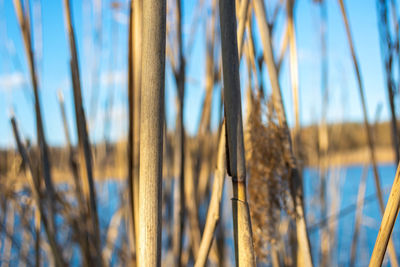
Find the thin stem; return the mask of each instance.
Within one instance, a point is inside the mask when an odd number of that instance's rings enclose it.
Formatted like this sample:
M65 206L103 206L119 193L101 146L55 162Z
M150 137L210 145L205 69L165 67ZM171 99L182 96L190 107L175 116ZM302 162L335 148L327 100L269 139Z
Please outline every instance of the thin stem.
M379 173L377 168L377 164L375 152L375 148L373 138L371 127L368 117L363 83L361 77L360 69L357 58L355 52L353 41L351 33L348 19L343 0L338 0L340 7L343 19L345 25L346 33L349 45L356 76L360 96L361 100L364 122L369 150L371 165L372 163L375 184L378 201L381 213L383 214L385 209L382 191L380 183L380 178ZM399 266L393 242L391 240L389 243L389 251L391 262L393 266Z
M173 248L176 266L181 266L182 250L183 237L184 233L185 209L185 167L185 132L183 120L184 106L185 82L185 61L183 51L182 12L182 8L183 0L176 0L176 20L178 43L178 69L174 69L174 75L177 88L177 103L176 126L175 168L174 199L174 225Z
M195 267L205 266L207 262L208 255L210 251L214 236L216 227L219 221L220 217L220 209L223 190L226 170L226 145L225 122L221 129L220 139L218 149L217 163L217 167L214 173L214 179L212 192L211 196L210 203L207 213L206 221L201 241L197 259L196 258Z
M74 102L78 139L78 149L81 178L83 182L83 193L86 200L86 208L90 218L90 224L88 220L87 230L90 242L90 252L92 256L92 260L98 265L102 267L103 263L101 253L101 245L99 224L97 210L96 196L93 173L92 166L92 157L89 139L87 131L87 127L84 109L83 107L82 96L80 81L80 75L74 29L72 23L70 0L63 0L64 7L65 25L69 42L70 54L70 66L73 88Z

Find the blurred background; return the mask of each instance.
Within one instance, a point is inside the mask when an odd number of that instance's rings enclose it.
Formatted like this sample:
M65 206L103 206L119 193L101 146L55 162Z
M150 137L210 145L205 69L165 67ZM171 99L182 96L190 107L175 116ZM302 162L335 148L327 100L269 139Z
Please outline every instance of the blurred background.
M268 26L273 58L298 169L301 171L305 216L314 266L364 266L368 264L380 225L382 204L386 203L399 159L399 135L398 128L400 72L399 43L399 6L396 0L236 0L237 24L244 23L243 39L238 39L240 55L240 78L245 150L248 175L248 195L257 263L261 266L297 266L294 229L296 216L291 199L284 128L278 121L272 98L271 72L266 65L267 47L261 24ZM142 67L136 61L141 52L131 48L140 41L135 18L142 17L132 1L90 0L50 1L34 0L0 0L0 262L2 266L31 265L90 265L93 255L100 252L103 265L125 266L136 263L135 235L134 214L134 177L137 172L135 110L137 84L134 72ZM162 216L162 265L176 267L175 226L182 219L179 264L192 266L196 260L214 185L220 131L224 115L220 30L218 0L167 0L165 83L165 108ZM232 185L227 178L222 193L220 219L207 263L211 266L231 266L235 263L231 208ZM398 266L400 242L396 237L383 264ZM265 19L255 10L256 1L264 3ZM185 180L184 192L179 195L179 178ZM98 224L98 230L90 230L89 221ZM398 236L400 229L396 223L392 236ZM73 41L69 29L73 29ZM185 210L178 216L177 210Z

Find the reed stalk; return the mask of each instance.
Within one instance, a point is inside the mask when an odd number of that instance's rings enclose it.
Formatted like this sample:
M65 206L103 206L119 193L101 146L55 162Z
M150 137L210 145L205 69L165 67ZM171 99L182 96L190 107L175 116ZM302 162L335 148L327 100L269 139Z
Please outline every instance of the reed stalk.
M293 13L295 0L286 0L287 10L287 22L289 42L289 61L290 77L294 109L294 116L295 120L293 132L293 145L294 153L297 158L299 157L300 143L299 145L300 123L300 116L299 99L298 62L297 51L296 36L294 19L294 15Z
M255 266L256 264L254 253L251 224L249 210L246 193L246 176L244 148L241 103L239 73L239 60L237 42L235 11L235 5L234 1L226 0L220 0L219 5L220 17L222 57L225 113L226 123L227 162L228 175L232 178L233 192L233 197L232 202L236 266Z
M380 182L380 178L377 166L375 151L375 147L370 123L368 117L363 83L361 77L360 69L355 51L352 37L350 29L349 22L343 0L338 0L343 19L345 25L346 33L349 45L354 68L358 85L359 93L361 100L363 116L364 121L364 125L366 132L369 151L370 160L372 165L377 196L381 213L384 214L385 206L383 200L383 196ZM389 254L391 262L393 266L399 266L394 245L392 241L389 241Z
M132 0L130 7L129 27L128 48L128 90L129 112L128 148L128 186L130 218L131 223L129 232L130 232L129 240L132 260L134 255L133 246L137 251L138 245L139 225L138 221L139 217L139 146L140 124L140 94L141 72L141 19L142 0L134 1Z
M85 113L82 100L82 95L80 81L80 74L78 62L78 54L76 46L75 34L72 22L70 0L64 0L63 3L64 7L65 25L66 30L69 43L70 53L70 67L73 89L75 113L77 129L78 141L79 168L81 177L83 184L82 190L86 203L86 209L90 219L87 223L86 228L89 240L89 247L92 259L95 264L99 266L103 266L103 262L101 252L101 245L99 224L97 210L96 196L93 173L92 166L92 157L86 122Z
M202 112L201 116L197 136L203 135L210 130L211 110L212 95L214 86L215 77L215 73L214 69L215 65L214 59L215 35L215 30L216 12L217 14L216 6L217 0L213 0L211 8L211 16L210 20L209 27L207 27L206 40L206 60L205 64L206 68L205 87L206 94L202 106Z
M19 133L18 127L14 116L11 116L11 123L15 140L17 145L18 150L24 163L28 168L26 172L28 180L32 193L35 204L37 208L37 212L43 224L54 260L57 266L67 266L62 256L62 253L57 243L56 238L56 233L53 228L50 227L48 221L47 216L51 216L49 214L45 214L43 204L41 200L40 193L40 181L38 176L34 169L30 159L26 150L21 140ZM35 225L40 225L38 221ZM39 235L38 229L36 229ZM39 260L36 258L36 262Z
M78 201L80 211L84 213L85 209L82 190L81 185L79 178L79 172L77 163L75 158L74 149L72 145L69 130L66 112L65 107L64 99L63 95L61 91L59 91L58 96L59 103L62 119L65 137L68 150L69 162L70 168L72 172L75 185L75 190L76 198Z
M205 88L206 94L202 106L202 111L197 135L199 140L199 146L200 154L198 159L200 166L197 188L197 200L200 204L206 193L209 181L209 177L211 166L210 160L206 153L206 146L204 145L207 141L210 135L211 110L215 81L215 47L216 40L215 40L217 5L217 0L213 0L211 6L211 16L209 26L206 31L206 60L205 65L206 69Z
M243 49L244 39L244 34L248 18L248 12L250 4L250 0L241 0L237 16L238 18L237 34L238 42L237 40L238 46L238 51L239 59L241 59Z
M143 2L142 66L141 93L140 132L140 154L139 213L141 217L139 221L139 266L161 266L161 211L162 161L164 114L164 88L165 66L166 1L148 0Z
M129 147L130 151L129 160L130 164L128 174L129 172L129 190L133 225L135 236L136 248L138 248L139 224L139 168L140 146L140 105L141 85L142 39L142 0L138 0L136 1L131 1L130 31L129 38L129 79L128 83L129 105Z
M196 195L195 184L194 182L195 176L194 177L195 169L194 160L195 156L193 150L189 144L187 144L185 153L186 157L185 164L185 200L187 216L189 223L187 228L189 233L190 244L193 256L196 260L197 257L201 239L201 232L199 223L198 206Z
M286 148L289 152L289 163L291 170L292 196L296 211L296 227L298 247L298 255L301 259L297 262L302 266L313 266L310 245L304 213L302 179L297 167L297 163L293 153L293 148L287 123L279 81L278 72L274 60L274 55L272 47L270 30L266 18L266 12L263 0L255 0L253 3L253 8L255 12L260 34L264 49L264 61L267 65L271 86L273 91L272 96L274 107L277 113L279 124L286 132L286 140L287 138Z
M55 213L55 208L56 192L53 183L51 173L51 163L48 155L49 153L44 131L40 101L39 96L39 89L32 45L31 28L29 17L30 13L29 4L25 6L21 0L13 0L15 10L23 38L25 52L27 58L31 81L33 89L35 110L36 126L36 136L41 158L41 166L40 171L43 176L46 188L46 198L45 202L49 205L49 216L47 217L49 226L52 232L56 232L56 226L54 221Z
M118 227L120 226L123 215L123 209L121 208L115 212L110 221L110 223L107 230L106 240L106 244L102 251L103 257L105 262L111 265L112 265L112 261L111 263L113 249L115 249L118 236Z
M277 71L279 75L280 72L282 63L289 46L289 29L287 25L286 26L285 31L283 34L280 48L276 65Z
M386 86L388 94L390 110L391 118L392 142L393 149L396 159L397 164L400 160L399 141L398 130L395 105L394 96L396 90L393 78L393 68L392 64L393 60L392 48L394 42L391 37L388 22L387 14L388 12L386 0L377 0L378 24L379 28L380 40L381 52L384 62L385 70ZM396 15L394 15L394 20L396 24L397 22ZM397 46L398 44L398 38L397 40ZM396 8L394 5L394 9Z
M87 219L87 217L81 182L79 178L79 173L78 164L76 161L74 149L71 142L68 125L63 94L60 90L58 94L59 103L63 124L64 132L66 140L68 152L69 162L69 166L71 170L74 182L74 188L75 194L78 204L78 212L83 219L84 222ZM89 247L87 233L83 233L78 236L79 244L82 250L82 258L87 266L90 262L90 252L88 251ZM78 220L77 222L80 229L85 229L84 223L82 225L82 221Z
M246 62L248 66L248 71L249 81L251 81L251 77L253 76L251 74L253 71L254 75L254 83L257 90L260 94L264 94L262 88L261 78L258 77L258 71L257 73L258 68L256 60L255 43L254 43L252 23L251 22L251 14L252 10L250 8L249 11L249 15L248 13L249 18L246 24L247 28L247 37L245 50L246 58ZM249 82L248 87L249 85L248 89L251 89L251 82Z
M350 267L355 266L356 257L357 249L357 243L358 243L361 224L362 218L362 214L364 203L364 199L366 187L366 180L368 172L368 166L365 165L362 172L361 179L359 186L357 197L357 205L355 218L354 231L352 241L350 256L350 261L349 265Z
M134 159L133 154L134 146L133 148L134 128L134 77L134 73L133 50L134 50L133 43L134 45L133 37L134 33L133 22L134 19L133 14L134 4L136 1L131 0L130 3L129 17L128 40L128 110L128 141L127 160L128 170L127 174L128 194L128 222L127 228L128 238L130 253L130 260L133 261L136 259L136 255L135 255L137 248L136 242L138 238L136 234L136 229L137 227L135 219L135 207L138 206L135 200L134 192L133 175L134 170L133 169Z
M112 126L114 102L115 92L115 80L114 76L111 80L110 87L106 89L108 89L105 106L105 115L103 129L103 138L105 145L105 153L104 158L107 160L108 153L111 142L111 130ZM118 35L119 30L118 23L114 17L119 12L121 7L118 1L116 1L111 3L111 10L112 18L110 23L111 25L111 30L110 37L113 41L111 44L111 55L116 55L119 48ZM108 63L108 70L111 71L116 68L117 62L117 56L110 56Z
M133 98L134 96L133 133L133 182L134 202L135 224L136 248L138 248L139 224L140 215L139 212L139 171L140 149L140 125L141 103L141 93L142 71L142 38L143 34L142 30L143 16L143 0L135 0L133 8L133 19L134 17L133 26L133 65L134 91Z
M14 227L15 215L14 208L11 203L10 203L7 208L7 212L5 220L6 220L5 231L7 232L7 236L6 237L3 241L2 248L2 256L1 267L6 267L10 266L11 256L11 250L13 243L13 239L12 237L14 233Z
M197 267L205 266L207 262L208 255L210 251L214 237L215 231L220 218L221 217L220 212L222 196L224 184L226 169L226 143L225 122L222 126L219 140L217 160L217 164L216 168L214 172L214 178L210 202L209 207L207 213L206 221L197 257L194 266Z
M41 218L40 213L41 215L39 208L37 208L34 212L34 221L35 227L34 232L35 230L35 262L36 266L40 266L41 261L40 248L42 238L41 237Z
M27 225L23 231L22 235L22 239L23 241L22 247L18 256L20 259L19 263L18 264L19 267L24 267L28 265L26 264L31 264L30 259L28 259L28 255L30 247L31 247L32 241L35 242L34 237L34 232L33 234L29 232L29 225Z
M184 105L185 83L185 61L183 52L182 11L183 0L176 0L176 23L177 29L176 29L178 41L178 64L174 70L174 76L177 89L177 101L176 124L175 162L174 202L174 221L173 244L173 249L175 260L175 266L181 266L182 250L182 246L184 231L185 207L185 131L183 121Z
M397 217L400 206L400 165L398 165L395 177L389 197L382 219L381 224L377 238L374 247L370 261L369 265L370 267L381 266L383 261L384 256L387 248L390 241L390 237Z

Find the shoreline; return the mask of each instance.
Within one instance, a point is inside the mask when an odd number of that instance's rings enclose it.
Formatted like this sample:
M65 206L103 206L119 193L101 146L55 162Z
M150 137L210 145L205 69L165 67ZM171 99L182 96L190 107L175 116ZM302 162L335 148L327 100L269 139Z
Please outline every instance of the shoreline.
M333 167L342 166L347 167L368 164L370 161L368 148L364 147L356 150L335 152L331 153L330 152L326 158L319 159L315 156L303 162L303 167L313 168L317 168L320 162L325 162L327 166ZM102 169L94 169L95 179L97 181L102 181L110 179L117 180L124 180L127 176L127 172L125 166L121 165L115 165ZM392 164L396 161L392 147L376 147L376 160L379 165L386 164ZM68 169L64 169L53 168L52 173L54 183L73 183L72 173ZM3 177L10 183L15 183L16 186L26 184L26 178L24 172L13 175L9 174Z
M369 150L368 147L358 149L349 151L344 151L329 153L326 158L319 159L321 161L325 161L328 166L349 166L369 164L370 162ZM375 147L375 155L377 164L395 164L395 156L392 147ZM305 166L310 167L315 167L319 166L317 157L314 157L305 163Z

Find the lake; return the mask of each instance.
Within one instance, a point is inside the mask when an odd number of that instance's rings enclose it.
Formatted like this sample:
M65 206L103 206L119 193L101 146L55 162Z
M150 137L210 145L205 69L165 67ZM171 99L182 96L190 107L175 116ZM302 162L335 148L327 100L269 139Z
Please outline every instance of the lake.
M332 266L347 266L349 262L351 246L354 231L355 205L357 198L358 189L362 174L363 166L331 167L327 180L327 200L328 214L330 218L335 214L340 214L337 219L336 246L331 250ZM375 185L372 170L370 167L368 172L362 223L359 238L356 266L367 266L379 228L381 217L375 191ZM318 201L319 179L317 171L313 169L304 169L304 188L305 208L314 263L317 267L319 262L320 228L316 226L322 220ZM123 198L123 193L127 185L121 180L110 179L96 184L98 200L98 208L102 233L102 244L106 243L106 231L114 214L118 209ZM234 254L231 206L231 182L227 179L225 183L222 212L221 227L226 240L226 261L228 267L234 264ZM394 164L384 164L379 166L380 177L386 203L396 170ZM165 229L163 229L163 252L162 256L165 267L171 258L171 255L166 253L166 248L169 242ZM77 265L80 260L77 245L65 252L72 255L71 261L72 265ZM395 247L400 252L400 239L396 238L399 234L399 223L397 222L393 231ZM121 240L126 238L126 227L122 219L119 223L119 234L117 239ZM18 264L18 246L13 245L11 262L11 266ZM68 233L60 233L58 238L61 242L68 239ZM206 207L201 207L198 214L205 219ZM111 258L112 264L119 264L115 252ZM20 224L20 219L16 215L15 220L16 232ZM18 233L14 235L16 242L22 242L21 237ZM121 242L117 242L118 249L122 249ZM33 249L28 256L34 258ZM384 264L389 264L386 256ZM185 237L184 243L189 242ZM66 187L61 185L60 190ZM333 199L337 202L332 205ZM3 235L1 241L5 240Z

